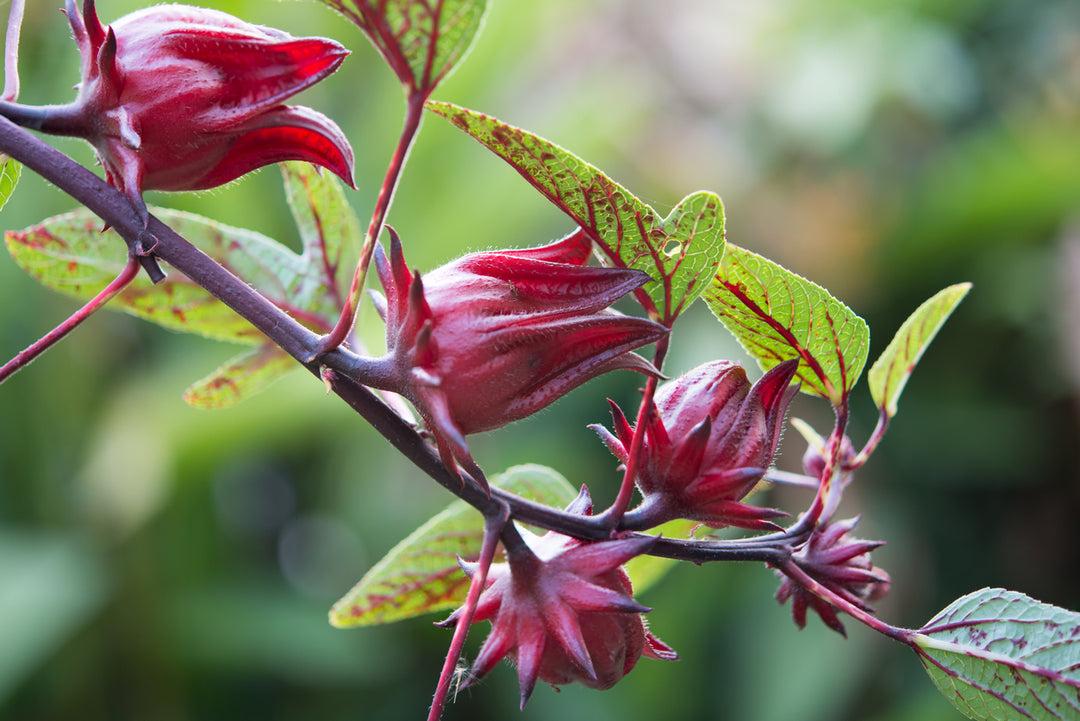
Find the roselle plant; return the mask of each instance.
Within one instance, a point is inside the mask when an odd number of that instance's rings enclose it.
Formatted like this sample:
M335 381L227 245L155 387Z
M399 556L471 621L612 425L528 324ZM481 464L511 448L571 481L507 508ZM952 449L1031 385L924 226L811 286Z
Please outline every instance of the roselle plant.
M329 612L334 626L364 626L448 610L449 648L428 718L441 717L455 683L460 690L491 674L504 657L515 664L522 708L539 682L609 689L646 659L674 661L678 651L661 641L665 608L649 609L636 598L658 572L637 583L627 564L642 557L697 563L754 560L776 572L778 601L788 604L799 628L811 612L840 634L843 615L911 648L939 688L962 713L975 719L1080 719L1080 615L1004 589L981 589L959 599L918 630L896 627L875 616L873 604L890 590L891 578L871 557L883 541L856 537L856 518L836 518L842 497L882 441L916 364L971 286L961 282L937 293L916 309L865 373L880 422L865 441L849 437L852 395L870 358L867 323L822 287L725 238L723 205L711 191L688 194L665 217L594 166L536 134L431 96L468 53L488 10L485 0L327 0L371 40L405 90L405 121L364 232L339 181L302 162L282 164L286 193L304 245L300 256L270 238L143 202L143 190L182 191L217 187L259 167L283 161L315 162L352 186L353 152L340 127L319 111L282 102L337 70L346 51L332 39L298 38L211 10L179 5L156 6L103 24L92 0L65 10L83 60L76 100L41 106L19 104L18 38L23 3L15 0L9 23L0 129L3 203L14 194L23 167L56 185L84 207L5 235L12 259L42 284L87 301L77 313L0 368L0 381L22 368L106 303L175 330L246 344L252 348L188 389L184 400L201 408L223 408L247 399L299 364L354 410L410 462L459 499L378 562ZM545 238L481 239L496 249L465 254L434 270L407 266L409 242L389 226L393 198L425 114L444 119L500 158L568 218L568 235L552 244ZM586 484L571 484L550 467L529 464L492 474L465 438L526 418L601 374L618 371L626 384L641 379L641 402L630 413L612 401L612 427L583 421L578 432L599 434L622 478L617 495L594 504ZM763 375L722 358L689 370L664 366L681 315L700 300L760 364ZM353 331L371 262L381 284L371 295L385 326L386 352L370 353ZM104 180L43 142L27 129L88 140L105 168ZM802 476L771 469L784 426L791 423L808 443ZM830 406L836 422L822 433L786 415L791 399L800 391ZM784 482L809 489L805 508L770 508L757 491ZM473 663L460 665L467 634L491 625ZM127 247L127 262L113 261L116 247Z

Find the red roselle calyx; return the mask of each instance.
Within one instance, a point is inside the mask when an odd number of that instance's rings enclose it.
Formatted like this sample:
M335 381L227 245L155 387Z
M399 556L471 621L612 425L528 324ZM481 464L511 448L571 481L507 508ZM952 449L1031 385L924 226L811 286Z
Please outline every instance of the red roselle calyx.
M374 259L386 296L375 299L386 324L387 354L366 368L368 383L403 395L416 407L435 440L446 468L457 474L459 465L483 486L487 484L469 452L465 435L494 429L533 414L592 377L617 368L657 373L649 363L629 351L661 338L668 330L659 324L607 310L607 306L647 281L647 275L637 270L585 267L592 244L580 230L555 244L533 249L472 253L422 276L407 269L398 238L392 233L389 259L379 247Z
M642 655L667 660L677 659L677 654L648 631L642 613L651 610L633 601L630 580L621 565L647 550L657 539L642 537L588 543L552 532L540 537L514 528L509 536L517 542L507 544L507 563L492 564L472 621L492 621L492 628L462 686L468 686L483 677L504 657L516 664L523 709L538 679L556 685L577 681L596 689L609 689L631 670ZM585 489L567 511L586 514L592 510ZM440 625L454 627L463 611L459 609ZM470 577L475 571L474 564L461 564Z
M785 515L779 511L753 506L740 502L762 478L776 451L787 405L798 389L791 384L798 362L792 359L775 366L751 387L743 368L734 362L716 361L701 366L658 388L648 417L635 480L644 498L642 505L624 516L625 528L649 528L675 518L691 519L716 528L729 525L753 529L773 526L767 519ZM618 406L611 402L615 435L598 425L591 426L621 463L627 463L635 432Z
M352 186L353 154L347 140L335 122L310 108L285 106L281 102L334 72L348 53L340 44L324 38L295 38L279 30L251 24L222 12L183 5L160 5L136 11L103 28L92 0L84 0L82 13L68 0L66 12L82 57L82 75L75 103L44 108L40 131L82 137L94 146L109 181L127 195L145 219L147 214L141 196L143 190L187 191L218 187L264 165L285 160L302 160L325 166Z
M891 578L885 571L873 566L870 555L873 550L881 546L883 542L859 540L849 535L859 519L853 518L828 524L815 529L807 543L792 555L792 561L815 580L850 603L867 612L874 612L867 602L878 600L888 593ZM814 595L790 578L782 576L783 580L776 594L777 600L782 604L791 598L793 619L799 628L805 627L807 608L812 608L829 628L846 635L844 627L837 617L834 607L824 600Z

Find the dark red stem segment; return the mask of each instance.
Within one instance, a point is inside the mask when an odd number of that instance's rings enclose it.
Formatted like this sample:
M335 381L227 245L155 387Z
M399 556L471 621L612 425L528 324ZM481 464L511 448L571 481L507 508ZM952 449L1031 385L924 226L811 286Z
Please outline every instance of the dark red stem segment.
M64 337L129 285L136 276L141 266L139 259L131 254L120 274L93 298L77 311L51 331L22 351L0 368L0 383L31 362L42 353Z
M463 612L457 622L447 655L438 683L427 721L438 721L442 715L456 668L470 627L479 598L485 587L488 573L496 550L501 532L509 520L509 507L504 503L500 503L496 514L485 516L485 530L478 565L472 578L468 595L462 608Z
M425 96L414 90L409 96L403 130L389 165L375 205L356 269L338 322L330 332L320 340L318 351L310 360L338 347L348 338L354 324L360 296L366 277L376 242L381 233L409 153L421 127Z

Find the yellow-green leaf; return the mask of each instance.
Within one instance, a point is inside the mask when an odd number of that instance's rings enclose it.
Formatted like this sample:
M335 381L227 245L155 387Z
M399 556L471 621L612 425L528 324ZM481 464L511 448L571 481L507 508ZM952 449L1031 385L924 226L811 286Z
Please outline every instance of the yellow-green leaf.
M8 156L0 153L0 209L1 211L10 198L16 186L21 175L21 164Z
M459 567L457 559L475 560L479 554L483 537L483 519L474 508L459 499L424 524L387 553L330 611L330 623L341 628L389 623L428 613L454 608L463 602L470 582ZM492 485L538 502L557 507L565 506L576 497L576 490L565 478L552 469L538 465L514 466L491 480Z
M724 210L719 196L702 190L685 197L664 219L653 209L595 167L550 141L481 113L445 103L428 102L428 109L442 116L510 164L525 179L582 228L586 229L612 264L644 271L654 280L643 289L662 321L669 326L707 287L724 253Z
M221 409L230 407L260 392L287 373L300 367L294 359L274 344L266 343L254 349L235 356L206 377L191 385L183 395L184 400L193 407L204 409Z
M874 401L890 418L896 415L898 400L916 365L947 319L971 289L971 283L962 283L945 288L923 303L902 325L888 346L868 372L868 382Z
M869 329L864 320L820 286L759 255L729 243L719 272L704 297L711 310L735 336L743 346L766 370L786 360L800 358L797 377L802 383L802 391L826 398L836 406L842 405L864 369L869 345Z

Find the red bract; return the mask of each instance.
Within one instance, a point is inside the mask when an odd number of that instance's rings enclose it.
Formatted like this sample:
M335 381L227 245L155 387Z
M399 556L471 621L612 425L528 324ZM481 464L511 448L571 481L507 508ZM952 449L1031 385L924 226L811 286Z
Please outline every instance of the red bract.
M705 364L662 386L656 392L641 447L636 482L644 498L642 505L625 516L627 527L648 528L675 518L685 518L715 527L730 525L746 528L772 526L767 520L783 513L740 503L763 476L775 453L787 405L798 389L790 384L798 365L795 359L776 365L751 387L744 370L737 364L723 360ZM618 406L612 403L615 436L599 425L592 426L616 457L626 464L635 433Z
M890 577L886 572L873 566L870 556L871 551L881 546L883 542L859 540L849 535L857 523L858 517L836 522L815 529L808 542L792 556L792 560L813 579L852 604L868 612L874 611L866 602L881 599L889 591ZM775 597L782 604L791 598L793 618L799 628L805 627L807 608L812 608L829 628L846 635L844 627L837 617L834 607L822 599L816 596L788 577L784 577Z
M527 250L485 252L467 255L424 276L408 271L397 237L393 233L389 260L379 248L374 259L386 296L377 300L387 327L387 355L375 364L373 383L407 397L423 417L436 442L446 467L456 473L458 463L483 485L483 474L471 458L464 435L490 430L535 413L585 381L610 370L624 368L653 374L652 366L629 351L656 340L668 332L663 326L641 318L626 317L605 308L622 296L639 287L649 278L641 271L583 266L590 253L590 241L580 231L552 245Z
M504 657L516 664L523 709L538 679L556 685L577 681L592 688L609 689L631 670L642 655L667 660L677 659L677 653L650 633L641 614L650 610L634 601L630 581L621 565L650 548L656 538L642 537L586 543L551 531L540 538L522 529L523 542L508 550L508 563L492 564L473 621L492 621L492 627L463 686L470 685L484 676ZM568 510L578 512L588 511L588 498L584 491ZM455 626L461 610L451 615L442 625ZM472 564L462 564L471 577L475 569Z
M66 11L82 57L82 75L75 103L50 109L40 130L85 138L94 145L110 183L120 187L145 216L142 190L186 191L216 187L269 163L299 159L327 167L352 186L353 154L346 138L334 122L310 108L285 106L281 102L329 75L340 65L348 51L331 39L295 38L281 31L251 24L219 11L181 5L161 5L134 12L103 28L92 0L84 0L83 14L68 0Z

